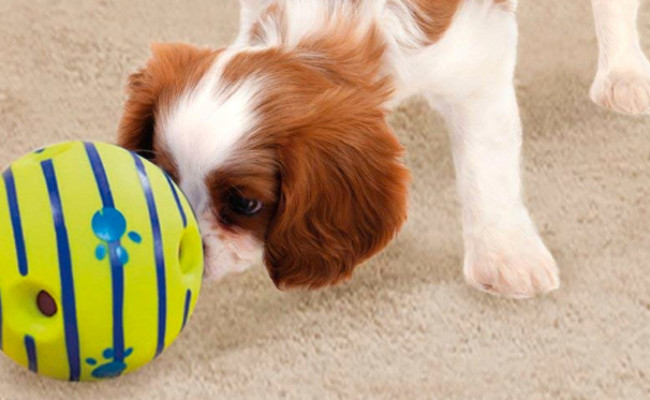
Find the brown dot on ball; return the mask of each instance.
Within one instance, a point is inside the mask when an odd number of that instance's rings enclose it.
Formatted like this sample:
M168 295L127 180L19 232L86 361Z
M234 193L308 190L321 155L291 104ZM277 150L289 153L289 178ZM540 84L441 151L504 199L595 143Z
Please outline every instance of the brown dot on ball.
M54 316L57 312L57 305L55 301L51 295L43 290L38 293L37 298L37 306L41 313L48 317Z

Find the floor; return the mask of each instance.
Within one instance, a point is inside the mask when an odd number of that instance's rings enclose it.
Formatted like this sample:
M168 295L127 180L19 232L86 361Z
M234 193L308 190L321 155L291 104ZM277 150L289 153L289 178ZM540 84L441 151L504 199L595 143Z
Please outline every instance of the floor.
M117 381L74 385L36 377L0 356L0 399L111 399L134 398L179 399L337 399L650 399L650 118L627 118L598 109L586 97L598 57L588 1L525 1L520 5L521 39L517 86L526 134L524 172L527 202L542 234L561 266L563 285L560 291L546 297L523 301L497 299L468 288L461 275L462 245L449 142L441 119L417 99L406 102L390 119L408 151L407 161L414 174L408 225L386 251L359 269L353 280L345 285L316 292L278 292L260 267L203 290L196 312L185 333L163 356L138 372ZM97 0L0 0L0 166L43 144L77 138L112 141L124 98L123 87L127 75L147 58L149 41L183 41L214 46L227 44L235 35L238 7L235 0ZM650 52L650 5L640 17L646 52Z

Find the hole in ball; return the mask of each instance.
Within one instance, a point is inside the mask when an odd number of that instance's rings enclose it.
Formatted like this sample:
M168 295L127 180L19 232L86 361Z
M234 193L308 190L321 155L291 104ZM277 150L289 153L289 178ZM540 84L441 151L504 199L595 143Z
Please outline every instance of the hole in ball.
M179 243L178 255L179 259L180 269L184 274L188 274L194 271L202 265L202 249L203 243L200 234L197 229L193 227L189 227L184 232Z
M36 301L37 302L37 306L40 312L44 315L48 317L52 317L56 314L58 309L55 301L53 297L46 291L43 290L38 293Z

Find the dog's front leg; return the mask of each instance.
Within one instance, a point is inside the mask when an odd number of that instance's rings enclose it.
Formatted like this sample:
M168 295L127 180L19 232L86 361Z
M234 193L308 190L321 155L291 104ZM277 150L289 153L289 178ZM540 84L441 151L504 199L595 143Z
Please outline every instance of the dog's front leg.
M592 0L599 46L599 60L598 71L590 92L592 100L602 106L626 114L637 114L650 113L650 63L641 48L637 26L637 17L640 0Z
M479 289L495 294L519 298L529 297L556 289L559 285L558 269L552 256L541 240L523 202L520 178L520 152L522 135L517 102L511 77L496 78L491 84L468 97L441 108L446 117L451 130L457 180L462 207L465 248L464 273L468 282Z

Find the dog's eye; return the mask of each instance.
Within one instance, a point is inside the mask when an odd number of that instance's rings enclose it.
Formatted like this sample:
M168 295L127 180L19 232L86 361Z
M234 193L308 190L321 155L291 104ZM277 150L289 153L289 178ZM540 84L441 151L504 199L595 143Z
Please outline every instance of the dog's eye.
M260 212L263 206L262 202L258 200L246 198L236 193L231 193L229 199L229 205L232 211L236 212L235 213L247 216L252 216Z

